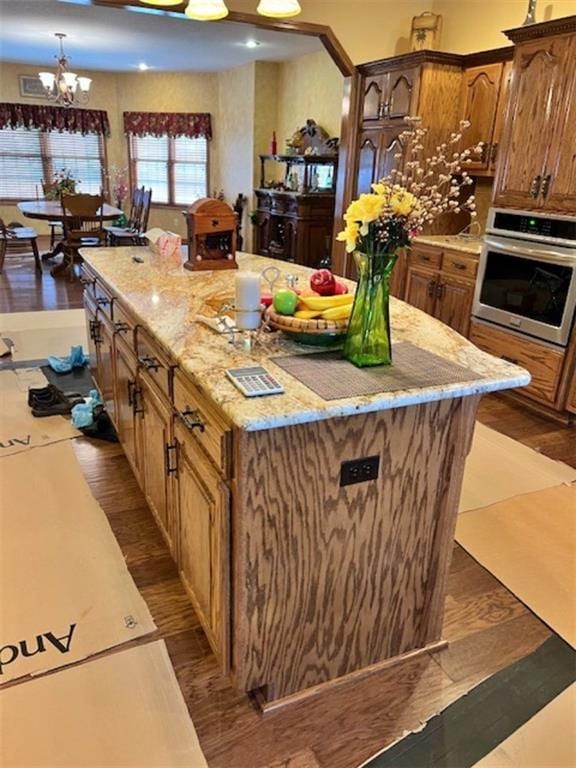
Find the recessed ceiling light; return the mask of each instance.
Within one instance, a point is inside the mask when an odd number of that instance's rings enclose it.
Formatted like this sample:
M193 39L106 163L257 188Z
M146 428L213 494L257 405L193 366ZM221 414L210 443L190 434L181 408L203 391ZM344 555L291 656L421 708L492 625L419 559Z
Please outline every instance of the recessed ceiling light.
M146 71L150 69L149 65L143 62L140 62L138 65L138 69L141 71Z
M260 46L261 44L260 42L253 39L248 39L250 40L247 40L245 46L252 49Z

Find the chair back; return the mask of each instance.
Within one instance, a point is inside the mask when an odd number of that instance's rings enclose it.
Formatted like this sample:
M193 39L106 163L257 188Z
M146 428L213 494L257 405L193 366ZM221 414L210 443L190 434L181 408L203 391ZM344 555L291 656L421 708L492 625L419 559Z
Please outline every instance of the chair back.
M2 218L0 216L0 238L7 240L9 236L9 233L7 228Z
M139 224L141 217L143 198L145 191L144 185L143 187L134 189L131 200L131 204L130 213L128 219L128 228L136 230Z
M143 193L142 202L142 206L141 219L139 224L138 231L141 234L147 231L150 212L152 192L152 188L150 188Z
M63 224L65 239L68 242L80 240L84 238L97 238L104 241L106 234L104 228L103 209L104 195L77 194L71 195L63 194L61 198L63 213Z

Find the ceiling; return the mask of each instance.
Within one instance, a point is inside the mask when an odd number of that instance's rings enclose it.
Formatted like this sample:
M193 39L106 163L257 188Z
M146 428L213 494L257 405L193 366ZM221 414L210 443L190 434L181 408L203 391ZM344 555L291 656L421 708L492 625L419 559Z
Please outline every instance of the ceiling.
M323 49L317 38L269 31L235 22L195 22L179 14L168 13L144 7L133 10L126 8L106 8L92 5L89 0L0 0L0 59L4 61L51 66L57 49L56 31L66 33L65 52L71 57L73 68L114 71L135 71L142 62L157 71L216 71L237 67L254 60L281 61ZM247 40L255 40L260 44L253 48L246 47Z

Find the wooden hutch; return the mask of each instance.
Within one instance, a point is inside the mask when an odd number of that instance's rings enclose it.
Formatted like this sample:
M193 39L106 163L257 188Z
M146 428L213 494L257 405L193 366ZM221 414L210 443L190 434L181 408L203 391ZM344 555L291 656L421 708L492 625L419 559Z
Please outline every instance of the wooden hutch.
M260 155L261 167L260 187L254 191L257 202L254 249L257 254L314 267L330 257L334 224L335 190L337 171L337 155L311 155ZM266 181L267 162L283 164L284 168L283 180L277 183Z

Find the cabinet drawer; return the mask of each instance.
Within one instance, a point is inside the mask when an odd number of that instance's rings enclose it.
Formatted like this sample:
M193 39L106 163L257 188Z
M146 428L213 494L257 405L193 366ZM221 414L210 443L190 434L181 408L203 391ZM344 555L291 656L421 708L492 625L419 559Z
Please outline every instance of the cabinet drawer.
M86 263L82 263L80 270L80 280L84 288L85 294L89 296L94 300L96 296L95 290L96 278L89 267Z
M231 476L231 429L215 410L206 400L195 386L177 369L174 375L174 404L180 421L201 446L223 475L228 478Z
M140 326L135 331L136 345L136 351L140 370L146 373L149 378L168 399L171 400L171 370L173 366L167 356L147 333Z
M113 326L115 334L120 338L129 346L131 350L135 350L135 333L136 323L126 311L122 305L115 301L113 306L114 320Z
M496 356L514 363L528 370L532 377L532 381L527 387L523 387L519 391L539 401L549 404L555 403L564 357L563 353L535 342L483 324L473 321L471 326L470 341L487 352Z
M467 256L457 251L445 251L442 262L442 267L443 271L452 274L465 278L475 279L478 271L478 260L471 256Z
M409 263L413 266L424 266L433 269L439 269L442 262L443 252L442 250L431 247L430 248L418 245L411 246L409 257Z
M113 304L114 298L110 291L97 279L96 279L93 290L96 304L102 313L111 321L113 317Z

